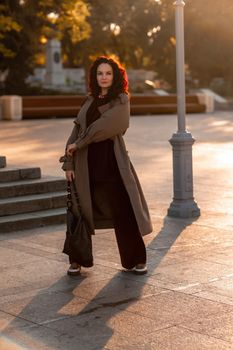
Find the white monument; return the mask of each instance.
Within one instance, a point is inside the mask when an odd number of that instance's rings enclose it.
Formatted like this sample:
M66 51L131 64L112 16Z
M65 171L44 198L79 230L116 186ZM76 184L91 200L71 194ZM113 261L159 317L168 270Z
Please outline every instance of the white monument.
M49 86L65 85L65 79L61 58L61 45L60 41L53 39L48 41L46 49L46 65L45 84Z

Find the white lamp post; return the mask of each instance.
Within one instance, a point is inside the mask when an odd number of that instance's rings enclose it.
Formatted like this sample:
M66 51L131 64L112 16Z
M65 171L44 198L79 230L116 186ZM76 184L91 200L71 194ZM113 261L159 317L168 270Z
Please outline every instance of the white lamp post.
M193 182L192 159L192 146L195 141L190 133L186 131L186 124L185 115L186 111L185 90L185 71L184 48L184 10L185 2L182 0L176 0L174 4L176 7L176 61L177 83L177 96L178 118L178 130L169 141L171 143L173 150L173 183L174 195L173 200L168 210L168 215L170 216L184 218L198 217L200 214L200 210L194 200L193 193Z

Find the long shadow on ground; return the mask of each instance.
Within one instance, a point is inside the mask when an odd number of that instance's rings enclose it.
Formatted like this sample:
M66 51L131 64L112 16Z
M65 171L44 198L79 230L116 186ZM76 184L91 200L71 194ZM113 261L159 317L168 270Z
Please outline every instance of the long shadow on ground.
M148 262L149 270L148 275L138 276L129 273L108 269L107 274L101 273L105 270L103 266L97 264L95 269L101 274L101 278L96 278L87 270L83 275L72 278L64 276L48 288L40 291L32 297L20 301L19 310L17 314L17 308L11 312L9 307L7 311L15 317L2 332L2 335L26 349L41 350L59 349L72 350L97 350L110 348L132 342L135 337L153 332L156 326L152 319L141 316L134 312L127 312L127 308L133 305L143 298L156 296L169 290L149 283L151 278L156 278L156 270L181 233L187 226L192 224L192 220L179 220L164 217L163 226L152 241L148 244L147 249L149 256Z

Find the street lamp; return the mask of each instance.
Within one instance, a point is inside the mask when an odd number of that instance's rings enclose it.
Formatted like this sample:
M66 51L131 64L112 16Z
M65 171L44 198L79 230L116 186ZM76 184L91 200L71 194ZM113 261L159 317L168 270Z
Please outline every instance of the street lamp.
M186 218L198 217L200 214L200 210L194 200L193 191L192 151L192 146L195 141L191 134L186 131L186 125L185 114L186 110L185 89L185 71L184 48L184 10L185 2L182 0L176 0L174 4L176 7L176 63L177 85L177 98L178 120L178 131L172 135L172 138L168 141L171 143L173 151L173 184L174 196L172 201L168 210L168 216Z

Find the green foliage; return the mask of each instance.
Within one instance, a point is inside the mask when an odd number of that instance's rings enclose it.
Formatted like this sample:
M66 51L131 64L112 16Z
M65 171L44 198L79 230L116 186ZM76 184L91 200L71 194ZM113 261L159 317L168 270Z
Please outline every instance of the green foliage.
M46 35L48 38L53 37L57 37L63 40L64 38L69 37L71 41L76 43L82 40L87 39L90 31L90 28L85 18L89 15L88 8L84 1L80 0L42 0L38 1L28 0L21 1L17 0L9 0L4 2L2 9L4 9L0 18L0 71L8 69L9 73L6 82L6 93L24 93L27 88L25 82L25 78L32 73L35 63L36 56L42 49L41 45L39 41L41 36Z
M78 51L86 61L80 63L84 65L98 54L114 54L128 67L139 69L144 68L156 71L159 77L169 82L174 89L176 84L175 69L175 7L172 0L120 0L113 2L105 0L88 0L91 7L91 16L89 20L92 30L92 35L88 41L89 45L84 42L80 43ZM185 0L186 5L184 9L185 27L185 40L187 75L191 85L194 79L198 80L202 86L209 85L213 77L222 77L227 80L233 80L233 66L230 60L233 56L232 33L233 4L232 0L215 1L211 0ZM111 22L120 26L120 33L116 36L110 27ZM159 26L161 30L156 31Z
M160 77L174 83L175 77L175 51L174 44L171 43L170 37L174 35L174 28L173 9L172 2L168 0L160 2L153 0L120 0L113 2L106 0L89 0L90 9L91 15L88 20L92 29L90 38L81 42L77 45L73 45L71 52L75 52L76 64L82 65L87 69L93 59L100 54L111 55L118 58L127 68L144 69L154 70L160 73Z
M205 0L204 5L202 0L195 0L195 4L191 1L187 1L187 5L185 9L186 59L193 77L199 80L201 85L209 85L212 79L216 77L221 77L227 80L233 81L233 70L232 59L233 55L232 34L233 5L232 0L223 0L213 3L213 0Z
M18 32L21 30L21 26L9 16L7 14L7 7L4 5L0 5L0 40L3 40L5 36L6 35L13 31ZM0 42L0 53L3 57L12 58L15 56L15 52L9 48L7 46L5 43Z
M64 30L67 36L69 36L73 44L78 42L89 38L90 30L90 25L86 22L86 18L89 16L89 12L88 8L84 2L80 1L73 1L67 0L69 1L62 1L61 6L61 11L58 22L58 29L62 34Z
M120 0L112 2L108 0L87 0L90 7L90 15L88 21L92 30L89 39L81 41L76 45L70 44L67 51L69 51L69 66L75 65L84 67L86 72L92 60L99 55L111 55L117 58L128 68L134 68L139 69L141 68L157 70L157 63L161 56L161 49L158 51L157 41L161 34L167 20L166 14L170 11L165 11L167 4L161 4L153 0ZM163 39L161 43L163 47ZM153 33L153 28L156 29Z
M117 0L113 1L105 0L20 0L4 0L0 6L0 70L8 69L9 73L6 84L7 92L19 93L26 90L25 79L32 71L36 64L37 53L43 52L44 48L40 41L40 37L52 38L56 37L61 40L65 61L65 66L72 67L82 66L87 71L90 64L96 56L101 54L112 55L117 58L128 68L153 70L158 73L158 77L167 81L175 89L175 7L172 0ZM202 85L209 85L214 77L219 77L232 82L233 70L231 59L233 55L232 35L233 1L229 0L214 1L210 0L185 0L186 5L184 9L185 17L185 42L187 71L190 83L195 79Z

